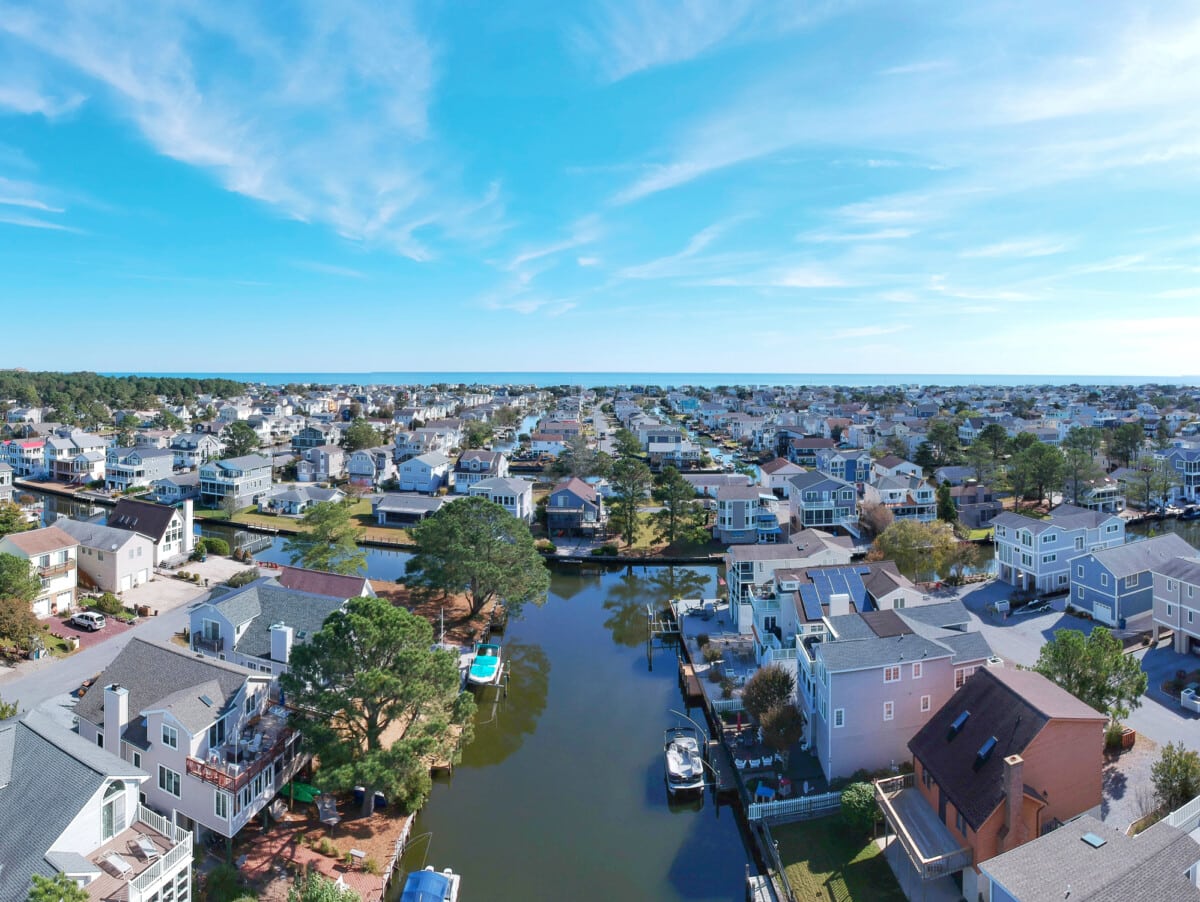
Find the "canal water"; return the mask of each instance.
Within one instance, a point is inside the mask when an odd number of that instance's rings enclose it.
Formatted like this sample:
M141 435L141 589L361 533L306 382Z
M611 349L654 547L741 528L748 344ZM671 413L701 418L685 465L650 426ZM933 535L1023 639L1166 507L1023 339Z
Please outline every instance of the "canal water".
M673 597L714 597L717 593L717 567L555 567L547 601L512 619L501 642L512 672L507 698L495 688L480 691L475 737L452 774L436 777L430 800L417 819L404 868L449 867L463 876L463 897L496 901L553 898L580 900L727 900L744 897L747 854L737 819L730 807L717 808L710 795L680 805L669 802L663 778L662 730L682 721L670 712L682 709L674 648L659 648L647 657L645 605L660 606ZM368 547L368 575L391 581L402 575L410 554ZM255 552L260 560L288 564L281 537L270 537L270 546ZM203 527L203 532L236 542L245 536L227 527Z

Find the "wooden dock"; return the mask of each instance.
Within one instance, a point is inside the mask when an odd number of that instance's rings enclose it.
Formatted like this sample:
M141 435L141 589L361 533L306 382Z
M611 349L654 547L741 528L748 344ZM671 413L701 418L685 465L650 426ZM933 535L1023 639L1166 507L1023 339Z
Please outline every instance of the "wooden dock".
M694 665L686 662L680 657L679 666L679 683L686 705L689 709L693 707L704 707L704 695L700 680L696 674Z

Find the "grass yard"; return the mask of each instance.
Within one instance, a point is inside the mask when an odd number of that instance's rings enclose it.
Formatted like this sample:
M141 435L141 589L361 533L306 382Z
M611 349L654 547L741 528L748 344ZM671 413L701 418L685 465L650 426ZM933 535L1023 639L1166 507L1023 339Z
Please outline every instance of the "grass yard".
M798 899L825 902L903 902L905 897L875 841L850 837L837 818L824 818L811 821L780 825L771 829L791 887Z

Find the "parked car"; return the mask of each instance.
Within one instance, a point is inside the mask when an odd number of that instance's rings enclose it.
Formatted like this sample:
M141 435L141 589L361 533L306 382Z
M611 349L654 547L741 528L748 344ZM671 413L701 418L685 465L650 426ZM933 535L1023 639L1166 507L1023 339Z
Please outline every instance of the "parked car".
M71 618L69 622L76 627L90 631L97 631L106 627L106 619L104 615L100 613L91 611L84 611L74 614Z

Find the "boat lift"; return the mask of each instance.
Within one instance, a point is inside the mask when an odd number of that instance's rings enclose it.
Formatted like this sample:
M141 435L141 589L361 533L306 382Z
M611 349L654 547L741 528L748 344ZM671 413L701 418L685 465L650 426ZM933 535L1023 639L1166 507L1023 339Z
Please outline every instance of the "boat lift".
M646 643L648 670L653 671L653 653L656 648L663 648L670 647L675 649L678 657L678 648L681 635L680 627L671 610L656 611L652 605L646 604L647 636Z

